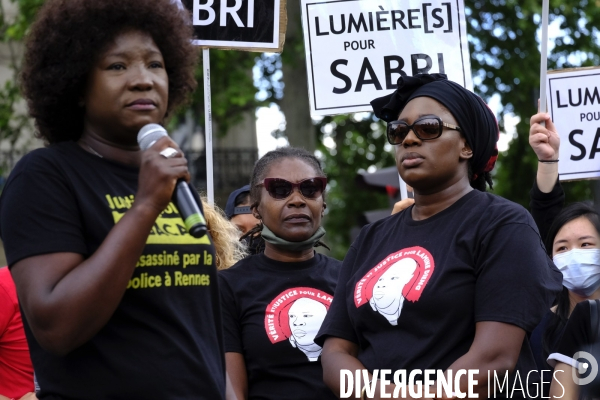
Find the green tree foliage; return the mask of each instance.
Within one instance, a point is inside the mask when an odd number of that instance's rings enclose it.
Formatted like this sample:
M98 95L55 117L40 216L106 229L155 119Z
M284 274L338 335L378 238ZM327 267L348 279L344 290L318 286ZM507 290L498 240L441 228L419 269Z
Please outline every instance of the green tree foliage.
M474 90L486 100L497 94L501 95L503 107L499 120L507 113L513 113L520 118L516 134L508 150L501 154L495 176L497 194L527 206L529 199L529 190L533 181L537 164L535 155L528 145L529 119L537 110L537 100L539 96L539 83L540 60L539 43L536 39L541 22L541 1L493 0L466 0L467 18L473 76L476 83ZM560 69L581 66L600 65L598 38L600 19L600 2L591 0L565 2L550 0L550 22L559 21L563 36L557 39L548 59L548 69ZM564 183L568 201L578 201L592 198L592 185L590 181Z
M2 17L2 37L3 41L6 39L14 41L18 41L22 40L35 17L38 10L44 2L44 0L11 0L18 8L18 12L15 17L11 19L7 18L4 8L0 5L2 7L0 12Z
M502 154L495 173L496 193L524 205L528 204L528 192L534 178L536 163L535 156L528 146L528 123L530 116L536 112L536 102L538 97L540 56L537 39L541 10L541 0L465 0L472 67L476 92L487 100L496 94L501 96L500 123L504 114L513 113L521 119L509 150ZM359 214L365 211L387 206L386 196L361 190L353 184L357 170L394 165L393 155L385 143L383 124L372 115L326 117L315 124L315 135L331 183L328 194L327 242L333 245L334 254L339 257L343 256L350 243L350 232ZM216 134L224 134L240 117L243 112L269 102L278 102L281 95L281 83L277 83L276 70L287 64L304 63L304 49L301 36L290 36L281 57L265 56L244 52L211 50L213 116L217 129ZM548 64L550 69L558 69L581 65L600 65L597 37L600 24L600 0L581 0L566 2L551 0L550 21L559 21L564 36L555 40ZM15 20L7 21L1 8L0 42L15 43L21 40L43 0L11 0L19 5L19 12ZM13 81L0 89L0 139L18 134L19 120L15 118L14 105L19 99L17 87ZM590 181L564 184L568 201L590 199L592 194ZM204 112L201 67L197 72L199 87L193 97L191 107L201 126ZM260 82L262 96L256 97L251 70L257 62L266 80ZM308 97L297 99L298 107L308 107ZM298 9L296 0L288 0L288 9ZM284 80L305 79L298 76L283 76ZM291 12L290 17L300 19L299 13Z
M216 128L215 134L224 136L230 127L240 121L244 112L264 104L256 99L252 71L258 53L218 50L211 50L210 55L212 76L211 77L212 115ZM15 111L15 106L21 99L18 86L18 75L20 71L20 54L16 50L11 52L12 57L10 66L14 72L14 78L0 88L0 140L9 140L14 143L22 130L29 122L26 115L20 115ZM11 49L21 44L28 30L44 0L11 0L18 8L16 15L11 17L0 1L0 42L6 43ZM196 72L198 87L193 96L189 105L200 126L204 125L204 100L202 58L200 49L198 48L199 66ZM172 119L172 125L176 125L182 116L181 112Z
M540 52L537 36L541 21L541 1L491 0L465 0L472 67L476 92L488 101L495 95L500 95L502 107L499 117L501 130L504 115L510 113L520 118L516 133L508 150L501 155L495 171L495 193L528 207L530 189L535 175L537 160L528 143L529 119L536 111L539 91ZM373 165L379 168L394 165L392 154L384 148L385 137L379 134L384 126L371 116L357 122L351 114L325 118L317 124L316 131L320 144L327 137L336 147L319 145L331 184L328 201L331 209L325 222L328 233L328 241L332 243L335 257L343 256L350 243L351 229L356 223L358 215L363 211L386 207L385 196L358 189L353 182L357 171ZM597 26L600 26L600 2L583 0L564 4L559 1L551 0L550 22L557 20L564 35L556 40L548 61L549 69L559 69L577 66L600 65ZM567 202L592 199L592 183L587 181L562 184L567 194ZM304 49L296 43L294 47L285 49L283 62L300 62L304 56ZM370 144L377 147L372 153L365 150ZM329 126L333 120L334 129Z
M36 11L42 3L42 0L17 0L16 3L19 8L19 12L15 15L11 17L9 10L5 9L5 3L0 2L0 41L6 49L8 53L9 65L13 72L13 78L5 82L0 88L0 141L7 140L12 146L17 140L22 130L29 125L29 121L26 115L17 111L17 107L22 100L18 86L17 79L21 64L19 46L24 36L28 26L30 25Z
M242 120L244 113L266 103L256 100L252 70L259 54L250 52L221 50L210 49L211 78L211 103L215 134L224 137L229 128ZM199 124L204 128L204 78L202 64L202 51L198 49L200 60L199 66L196 71L196 79L198 83L198 88L193 94L189 106ZM174 124L178 122L179 118L174 118ZM182 117L181 112L178 117Z
M345 256L350 241L352 228L356 226L359 217L364 211L385 208L389 206L388 195L366 190L358 189L355 183L355 176L359 170L377 169L394 164L394 155L389 151L391 147L385 138L385 130L383 124L374 121L370 113L362 113L349 116L341 115L330 117L325 117L318 125L320 129L320 137L318 149L323 156L325 170L328 176L329 184L326 200L328 207L328 214L325 220L325 227L328 232L326 242L332 249L332 256L341 259Z

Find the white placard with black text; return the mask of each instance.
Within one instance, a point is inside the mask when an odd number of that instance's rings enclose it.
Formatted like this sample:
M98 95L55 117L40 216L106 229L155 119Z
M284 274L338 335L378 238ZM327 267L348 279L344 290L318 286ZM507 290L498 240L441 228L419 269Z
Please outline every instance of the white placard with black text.
M386 95L396 89L396 83L401 74L412 75L420 72L448 74L449 79L471 89L472 85L464 6L463 0L458 0L301 0L302 16L307 62L309 93L312 114L329 115L372 110L369 103L372 99Z
M559 171L561 181L596 178L600 177L600 68L585 68L554 72L549 72L547 76L547 104L554 123L560 136Z
M194 27L194 44L206 47L220 47L250 49L254 48L271 49L275 52L280 46L280 14L281 0L178 0L192 13L192 23Z

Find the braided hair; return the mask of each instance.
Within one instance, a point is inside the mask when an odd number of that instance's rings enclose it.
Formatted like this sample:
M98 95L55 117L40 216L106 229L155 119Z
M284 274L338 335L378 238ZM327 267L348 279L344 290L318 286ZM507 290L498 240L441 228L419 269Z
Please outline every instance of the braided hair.
M470 183L471 187L477 190L485 192L488 184L491 190L493 190L493 183L492 178L490 172L483 172L476 176L475 177L471 166L471 162L469 160L468 165L468 176Z
M251 208L256 208L260 204L262 192L260 185L267 176L267 174L274 163L287 159L299 159L312 167L318 177L326 177L319 160L311 153L303 148L287 147L283 147L267 153L256 162L253 171L250 184L250 196ZM264 241L260 236L263 226L262 220L258 225L244 234L239 240L247 240L249 248L254 248L256 252L260 252L264 251ZM324 243L318 241L315 246L322 246L330 250ZM325 194L323 193L323 199Z

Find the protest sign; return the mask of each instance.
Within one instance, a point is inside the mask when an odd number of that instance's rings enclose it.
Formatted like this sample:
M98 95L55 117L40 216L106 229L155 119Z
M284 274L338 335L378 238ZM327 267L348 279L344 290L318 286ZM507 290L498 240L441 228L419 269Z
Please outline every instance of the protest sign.
M371 110L369 102L374 98L384 96L396 89L396 81L402 75L413 75L419 73L445 73L452 80L467 88L472 88L468 45L463 1L421 0L301 0L302 14L308 75L309 95L312 114L327 115Z
M547 95L549 111L560 136L559 171L561 181L596 178L600 177L600 68L580 68L557 71L549 71L547 77Z
M542 5L542 13L541 40L540 44L541 46L540 79L540 112L547 112L546 86L547 76L547 62L548 32L549 4L549 0L543 0ZM545 123L541 124L545 126Z
M207 199L210 204L214 204L213 161L212 116L210 78L211 74L209 48L214 48L261 52L282 52L285 39L285 33L287 25L286 0L172 0L190 12L194 31L194 44L203 47L203 70L204 92L205 122L205 145L207 176Z
M184 6L191 12L194 29L194 44L204 47L221 48L263 52L261 51L282 52L287 22L285 0L181 0Z

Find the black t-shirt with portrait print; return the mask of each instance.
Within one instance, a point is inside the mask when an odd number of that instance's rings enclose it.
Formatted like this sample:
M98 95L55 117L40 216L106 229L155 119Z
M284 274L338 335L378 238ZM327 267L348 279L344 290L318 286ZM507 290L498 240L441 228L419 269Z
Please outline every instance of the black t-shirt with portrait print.
M42 399L224 399L225 376L220 307L213 246L208 236L197 239L186 233L180 215L172 204L158 217L120 304L105 326L89 341L64 356L57 356L43 349L34 338L24 313L24 325L34 367L41 390L37 396ZM10 267L25 258L43 254L63 252L78 253L87 258L95 252L113 227L131 206L137 189L139 170L101 158L85 151L73 142L63 142L29 153L19 162L11 173L0 198L0 232Z
M317 338L321 345L327 336L343 338L359 345L358 358L367 369L413 370L418 369L446 369L468 351L474 339L477 321L495 321L515 325L529 332L537 325L561 288L561 275L547 255L530 214L520 206L492 194L472 190L448 208L424 220L416 221L411 217L412 207L363 228L344 260L332 306ZM526 335L515 370L525 383L528 371L536 369ZM516 391L513 397L519 397L523 393Z
M313 343L314 339L329 308L342 262L318 253L312 259L301 262L282 262L271 259L262 253L245 258L229 269L220 271L219 277L222 302L225 351L243 354L246 364L250 400L287 400L337 399L323 381L323 373L320 360L321 347Z

